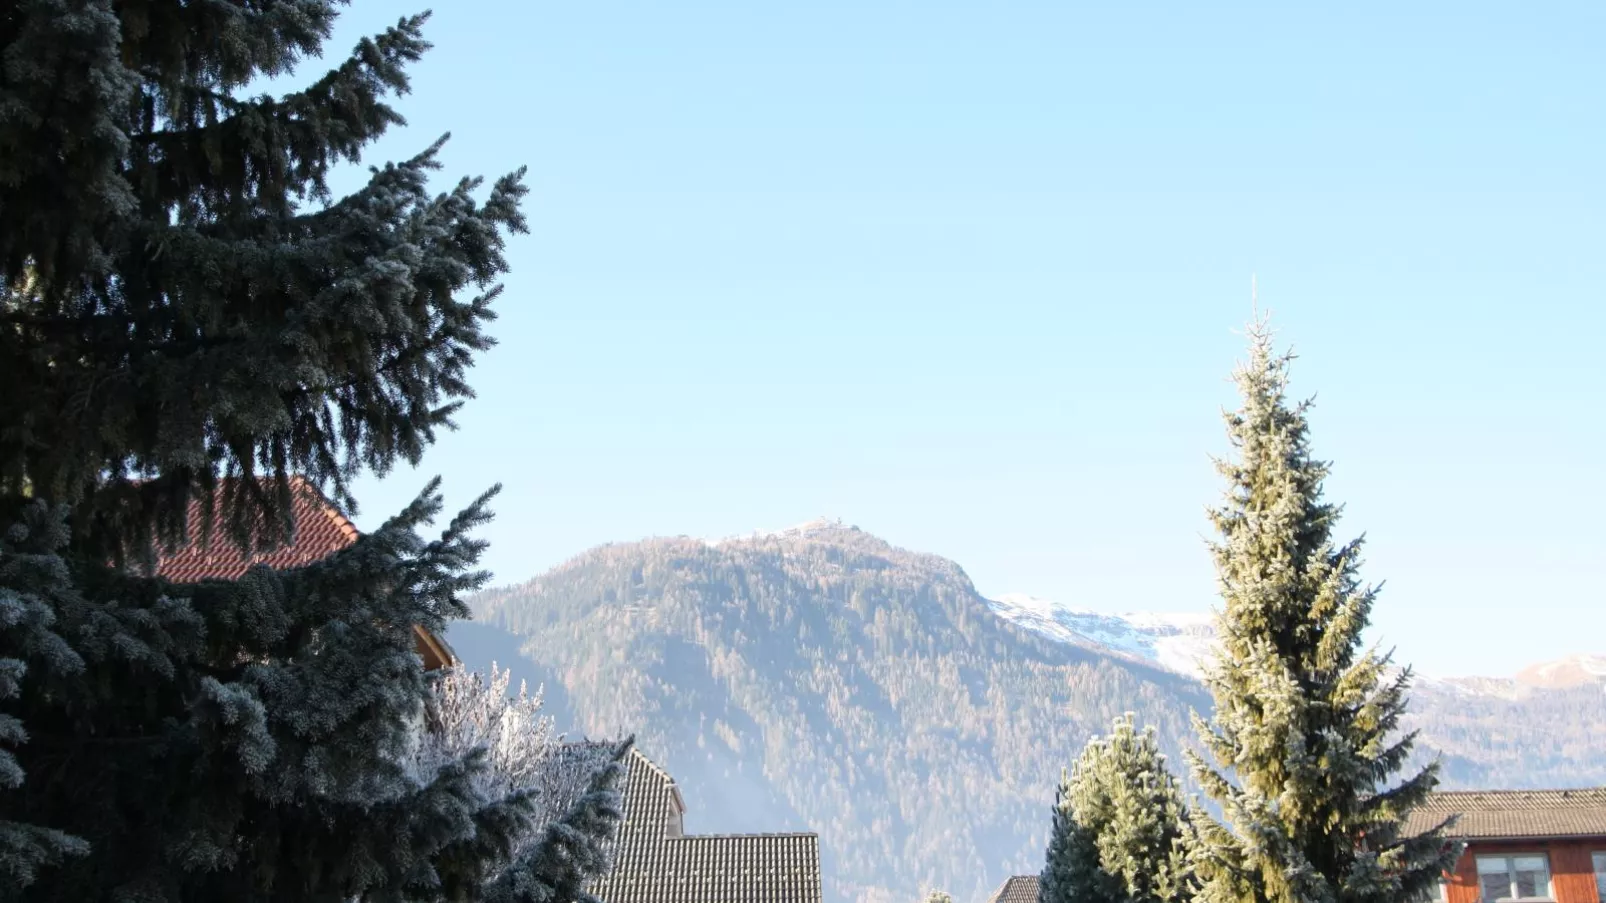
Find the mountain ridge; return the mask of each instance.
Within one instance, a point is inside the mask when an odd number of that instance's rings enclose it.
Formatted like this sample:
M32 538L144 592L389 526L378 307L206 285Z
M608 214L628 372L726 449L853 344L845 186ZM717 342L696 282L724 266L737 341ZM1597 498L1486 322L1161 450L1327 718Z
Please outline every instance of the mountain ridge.
M1164 612L1134 611L1115 613L1080 608L1021 593L1007 593L988 599L999 616L1055 639L1101 646L1117 653L1135 654L1182 674L1199 677L1201 662L1208 657L1214 638L1214 612ZM1526 665L1510 676L1414 674L1417 679L1459 687L1470 692L1504 695L1526 688L1560 689L1606 681L1606 655L1582 653Z
M1192 744L1189 714L1209 710L1209 698L1197 680L1161 665L1159 639L1199 641L1202 619L1048 610L1024 597L985 598L956 561L907 550L839 521L819 519L788 529L715 541L673 536L598 546L522 583L487 590L469 601L480 622L448 635L464 661L475 667L515 654L523 677L546 685L549 708L560 724L591 737L636 733L639 744L680 782L688 802L687 830L723 833L810 830L819 832L829 902L896 903L923 886L945 887L959 899L978 899L1010 874L1033 872L1040 862L1056 780L1085 742L1126 711L1155 726L1172 763ZM1600 739L1569 728L1579 712L1597 712L1584 723L1606 723L1606 696L1592 687L1537 688L1518 699L1423 683L1415 687L1409 727L1423 729L1425 757L1440 755L1447 787L1606 782ZM1150 635L1154 642L1120 649L1053 636L1054 630L1115 631ZM1040 617L1036 626L1017 622L1022 612Z

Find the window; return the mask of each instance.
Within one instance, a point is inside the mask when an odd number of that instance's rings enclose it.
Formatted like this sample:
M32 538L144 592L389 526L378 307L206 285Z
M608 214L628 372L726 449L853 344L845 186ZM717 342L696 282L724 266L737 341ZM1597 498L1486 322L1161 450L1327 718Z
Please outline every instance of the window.
M1547 900L1551 898L1547 856L1540 855L1478 856L1476 860L1482 902L1487 903L1502 901Z
M1593 869L1598 892L1598 899L1606 903L1606 852L1594 852L1593 857Z

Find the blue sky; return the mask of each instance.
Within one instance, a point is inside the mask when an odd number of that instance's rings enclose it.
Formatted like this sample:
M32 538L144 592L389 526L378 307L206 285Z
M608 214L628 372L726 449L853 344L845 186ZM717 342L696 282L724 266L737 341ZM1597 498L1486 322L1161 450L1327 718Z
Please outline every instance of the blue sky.
M1204 510L1221 492L1208 456L1226 448L1220 422L1256 272L1262 304L1299 354L1294 389L1316 395L1315 448L1337 466L1328 492L1348 505L1344 532L1369 535L1367 578L1386 581L1373 634L1430 674L1508 673L1531 661L1606 649L1606 482L1602 476L1606 259L1606 5L1366 2L1313 11L1276 4L830 2L520 3L461 0L436 10L401 128L376 146L369 163L410 155L447 130L444 180L529 165L531 234L514 240L495 348L474 371L479 396L419 468L359 484L368 527L441 473L453 504L502 481L489 561L500 581L522 580L595 544L666 534L721 536L834 515L904 546L955 558L985 593L1026 592L1101 610L1199 610L1214 601ZM329 45L335 54L416 6L359 1Z

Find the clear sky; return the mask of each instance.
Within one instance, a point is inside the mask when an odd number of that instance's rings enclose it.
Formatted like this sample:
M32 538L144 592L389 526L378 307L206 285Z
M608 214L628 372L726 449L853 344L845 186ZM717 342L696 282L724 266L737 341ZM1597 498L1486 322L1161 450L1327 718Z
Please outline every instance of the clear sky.
M1026 592L1100 610L1199 610L1214 601L1204 511L1221 492L1208 456L1226 448L1220 422L1256 272L1262 305L1297 352L1295 391L1315 395L1315 449L1337 466L1328 492L1348 506L1343 532L1369 535L1367 578L1386 581L1374 634L1430 674L1509 673L1531 661L1606 649L1606 487L1601 449L1606 435L1606 4L1356 3L1316 10L1285 4L822 2L535 3L456 0L437 9L404 111L411 124L378 145L370 162L410 155L449 129L445 179L529 166L531 235L515 239L494 349L473 372L479 396L419 469L359 484L368 527L441 473L453 504L502 481L489 561L499 581L522 580L596 544L659 535L721 536L833 515L902 545L956 559L984 593ZM417 7L388 0L359 0L344 17L331 51Z

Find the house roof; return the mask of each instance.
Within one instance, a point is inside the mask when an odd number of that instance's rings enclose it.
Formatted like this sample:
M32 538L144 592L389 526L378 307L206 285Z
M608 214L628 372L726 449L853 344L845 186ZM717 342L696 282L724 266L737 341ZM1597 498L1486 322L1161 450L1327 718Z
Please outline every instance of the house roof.
M1409 835L1429 830L1453 814L1458 819L1446 833L1449 838L1463 840L1526 839L1606 836L1606 787L1567 790L1497 791L1452 791L1433 794L1410 814L1405 827Z
M1014 876L1008 879L990 899L987 903L1037 903L1039 896L1039 878L1035 875L1027 876Z
M588 889L606 903L820 903L822 890L817 834L809 833L726 835L684 835L683 826L684 802L672 777L636 749L631 751L624 797L625 820L616 846L613 870Z
M261 552L245 554L230 540L215 511L209 529L205 508L200 499L189 501L187 520L188 544L159 557L155 574L177 583L238 579L259 563L275 569L286 569L310 565L353 544L359 536L358 529L308 480L298 475L290 478L294 531L289 544Z
M214 509L209 531L205 506L196 498L188 504L186 531L189 543L159 556L153 574L176 583L193 583L211 580L236 580L253 568L261 564L277 570L308 566L354 544L361 533L308 479L296 474L289 479L294 527L291 542L279 547L246 555L230 538ZM457 662L457 656L440 636L415 625L416 648L429 670Z

